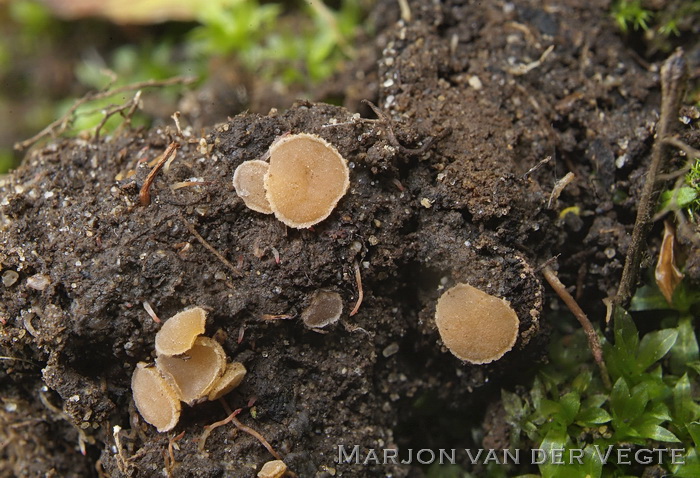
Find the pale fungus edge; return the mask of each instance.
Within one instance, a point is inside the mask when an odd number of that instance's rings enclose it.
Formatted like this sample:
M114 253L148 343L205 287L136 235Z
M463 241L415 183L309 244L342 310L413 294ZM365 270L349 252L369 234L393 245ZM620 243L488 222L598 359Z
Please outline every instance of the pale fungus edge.
M200 307L193 307L178 313L166 321L161 328L156 334L155 341L155 347L157 355L172 356L179 355L188 351L193 345L198 336L204 333L206 322L206 311Z

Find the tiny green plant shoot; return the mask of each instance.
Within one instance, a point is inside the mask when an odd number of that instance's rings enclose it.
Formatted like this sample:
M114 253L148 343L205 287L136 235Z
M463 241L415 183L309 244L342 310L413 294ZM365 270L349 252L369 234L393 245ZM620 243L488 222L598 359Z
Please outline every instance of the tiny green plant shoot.
M343 0L338 10L331 9L320 0L307 0L302 16L296 15L293 21L284 15L282 5L274 3L261 5L256 0L225 0L207 3L199 15L200 26L194 29L189 37L191 53L194 57L205 55L225 55L236 54L241 63L251 72L261 75L268 80L277 79L286 84L301 82L318 83L334 72L340 62L353 56L352 41L360 24L364 2Z
M658 288L650 286L640 287L631 304L630 311L656 311L660 327L641 336L627 311L618 308L615 313L612 340L603 342L603 352L613 383L612 389L607 389L598 376L581 330L554 340L550 356L551 362L538 373L530 390L524 396L503 390L502 400L511 429L511 447L534 448L546 451L563 450L562 465L549 460L538 466L542 478L565 477L609 477L640 476L646 466L658 465L677 477L700 477L700 406L697 400L698 389L691 384L697 383L700 366L698 343L693 323L693 311L700 303L700 294L690 293L682 283L675 291L671 309ZM652 457L648 450L673 448L676 452L658 452ZM582 449L581 463L568 459Z
M690 221L697 223L697 217L700 212L700 158L694 158L687 174L685 175L684 180L678 187L662 192L660 200L660 211L675 210L680 210L685 211Z
M652 3L641 0L615 0L611 8L611 15L621 31L625 33L632 31L652 31L664 37L679 36L685 31L690 31L700 12L700 2L696 0L673 0L661 2L662 10L653 10Z
M623 32L627 32L631 28L635 30L644 30L648 29L653 13L642 6L641 0L618 0L613 5L611 13L618 26Z

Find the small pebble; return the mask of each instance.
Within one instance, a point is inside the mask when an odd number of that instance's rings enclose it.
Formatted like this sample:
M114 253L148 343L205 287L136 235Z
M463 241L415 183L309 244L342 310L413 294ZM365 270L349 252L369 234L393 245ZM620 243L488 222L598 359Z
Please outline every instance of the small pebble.
M6 270L2 275L2 281L4 286L9 288L10 287L16 283L19 278L19 274L15 271L11 270Z

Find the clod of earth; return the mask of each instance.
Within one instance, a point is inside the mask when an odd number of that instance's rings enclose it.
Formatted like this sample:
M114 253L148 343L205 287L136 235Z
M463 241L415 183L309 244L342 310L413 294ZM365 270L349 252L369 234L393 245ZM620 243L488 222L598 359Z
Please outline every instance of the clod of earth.
M279 460L273 460L265 463L257 475L258 478L281 478L285 474L287 470L287 466L283 461Z
M157 356L156 365L163 373L167 380L171 382L180 399L188 404L192 405L208 394L223 375L226 367L226 355L219 343L208 337L198 337L191 349L181 356L174 357L170 356Z
M156 427L159 432L165 432L171 430L178 423L181 411L181 404L176 391L165 379L156 368L141 362L137 365L132 377L132 389L134 401L138 410L145 421Z
M269 152L270 156L269 169L264 178L267 199L276 217L287 226L300 229L309 227L327 218L347 191L349 184L349 169L347 163L334 146L316 135L302 133L283 137L271 145Z
M314 328L322 328L338 321L343 309L343 304L341 296L337 292L325 290L317 290L313 295L310 303L301 314L301 319L307 327Z
M170 356L177 355L184 353L191 349L197 337L205 331L206 312L203 308L195 307L181 312L172 317L166 321L156 335L155 342L156 351L158 355L166 355Z
M249 209L265 214L272 214L273 212L267 199L264 182L264 178L269 168L269 164L261 160L250 160L242 163L236 168L233 178L233 185L238 195Z
M514 346L518 335L519 321L517 314L511 307L508 301L491 295L467 284L459 283L442 294L437 303L435 319L442 340L447 347L456 357L474 364L485 364L499 359Z

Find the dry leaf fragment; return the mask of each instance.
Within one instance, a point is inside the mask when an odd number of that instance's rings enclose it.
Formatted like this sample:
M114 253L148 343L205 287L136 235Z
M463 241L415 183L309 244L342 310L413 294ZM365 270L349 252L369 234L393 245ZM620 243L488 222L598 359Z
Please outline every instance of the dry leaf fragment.
M659 288L669 305L672 305L673 294L676 288L684 277L675 264L674 252L675 232L672 225L668 221L664 221L664 233L658 260L655 271L655 279Z

